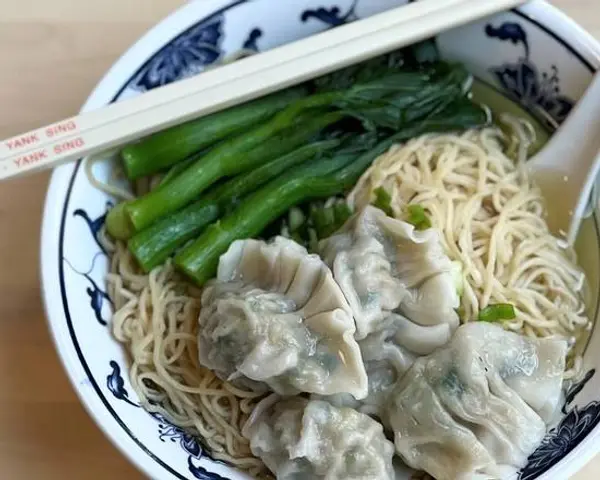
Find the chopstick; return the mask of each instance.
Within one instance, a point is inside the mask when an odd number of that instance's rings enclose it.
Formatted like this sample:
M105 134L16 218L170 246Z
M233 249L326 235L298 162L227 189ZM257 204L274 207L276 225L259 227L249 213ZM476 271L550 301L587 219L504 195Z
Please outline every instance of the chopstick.
M62 163L117 147L158 131L268 94L427 38L448 29L521 4L525 0L422 0L348 24L205 72L200 75L158 88L133 98L122 101L9 138L0 143L0 180L56 166Z

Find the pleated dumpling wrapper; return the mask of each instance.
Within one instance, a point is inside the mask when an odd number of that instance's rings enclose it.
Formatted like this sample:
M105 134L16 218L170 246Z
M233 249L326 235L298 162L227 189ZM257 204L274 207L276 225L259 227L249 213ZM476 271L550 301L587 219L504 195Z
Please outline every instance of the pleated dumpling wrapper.
M400 313L410 321L417 334L428 336L427 330L431 327L436 328L436 334L443 330L442 344L449 339L459 322L456 310L459 306L459 300L456 266L443 251L438 230L431 228L419 232L412 224L388 216L381 210L372 206L366 206L347 221L337 233L320 243L319 249L325 262L332 268L335 279L342 289L354 313L357 326L356 338L360 340L378 330L391 312Z
M392 462L395 446L385 437L382 425L366 415L349 408L337 408L326 402L294 397L282 400L273 395L260 402L242 430L249 442L253 454L262 459L278 480L315 479L332 480L395 480Z
M353 310L357 326L356 334L368 377L369 393L365 399L357 399L348 394L339 394L326 399L335 405L350 407L378 418L387 426L386 416L382 414L390 392L418 356L429 354L449 341L458 324L458 317L455 310L459 305L459 283L457 266L444 254L437 230L416 231L413 225L390 217L375 207L367 206L350 219L335 235L321 242L320 247L324 259L333 270L335 279L340 285Z
M379 329L358 342L368 378L368 385L369 393L364 399L358 400L349 394L339 394L325 397L316 395L311 398L325 399L334 405L354 408L361 412L379 418L387 428L387 417L383 414L388 400L389 395L397 383L408 370L418 356L430 353L450 340L450 331L445 324L424 328L414 324L402 315L396 314L390 314L385 320L379 323Z
M473 322L459 327L449 344L428 356L417 359L390 395L387 409L388 421L394 431L396 451L410 467L425 471L438 480L459 480L508 478L526 465L527 459L541 443L551 422L556 418L561 401L567 342L556 339L532 339L507 331L496 325L483 322Z
M289 239L278 237L269 243L252 239L236 241L220 259L216 280L210 282L203 292L199 320L199 358L202 365L214 371L222 379L259 391L270 389L282 395L291 395L303 392L327 395L344 392L363 399L367 393L367 377L358 345L354 338L355 326L351 310L330 270L318 256L308 254L305 248Z

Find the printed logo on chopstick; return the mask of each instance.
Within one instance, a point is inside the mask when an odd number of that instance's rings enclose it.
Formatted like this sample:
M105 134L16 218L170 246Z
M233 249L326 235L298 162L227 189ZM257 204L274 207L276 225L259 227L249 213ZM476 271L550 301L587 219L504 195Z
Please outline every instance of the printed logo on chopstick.
M67 152L84 146L85 142L81 136L72 140L66 141L62 143L54 145L53 150L54 154L59 154Z
M27 150L39 143L41 140L54 138L64 134L71 134L79 127L75 121L65 121L48 127L44 130L41 130L5 141L4 144L8 151L16 153L20 150Z
M45 134L47 138L52 138L64 133L68 133L72 132L77 129L77 124L73 121L66 121L49 127L45 129Z
M42 149L16 158L13 161L17 168L20 168L34 164L40 161L48 158L48 153L46 149Z
M13 163L17 168L21 168L32 165L41 161L49 159L49 155L59 155L85 146L85 141L81 136L74 139L55 144L50 151L45 148L40 149L24 154L13 159Z
M39 141L38 134L34 133L14 139L9 140L5 142L6 147L11 151L37 144Z

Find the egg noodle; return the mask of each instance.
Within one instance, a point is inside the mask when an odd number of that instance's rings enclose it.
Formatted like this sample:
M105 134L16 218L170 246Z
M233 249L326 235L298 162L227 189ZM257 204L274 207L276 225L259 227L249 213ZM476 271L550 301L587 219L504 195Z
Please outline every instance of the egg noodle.
M416 203L424 208L433 226L439 230L443 248L448 256L462 265L464 290L461 296L461 318L463 322L476 320L481 309L493 304L508 303L515 307L516 318L502 322L505 328L530 337L565 337L572 348L583 332L591 327L582 296L584 275L577 265L574 252L550 233L545 219L546 213L541 192L533 183L525 165L529 145L534 141L533 131L527 123L508 117L502 121L508 121L515 134L508 139L498 127L467 131L463 135L431 134L415 138L403 145L397 145L378 158L364 174L348 197L349 205L358 208L372 201L375 189L382 187L390 194L394 216L401 218L407 205ZM569 359L570 367L564 378L570 378L579 373L582 359L573 353ZM514 151L517 161L507 156L506 151Z
M256 404L263 395L237 388L219 379L209 370L199 364L197 334L201 292L179 277L170 262L153 270L149 275L141 274L125 245L121 243L111 244L107 239L106 243L111 254L110 272L107 277L108 292L115 309L112 319L112 328L115 338L124 345L131 360L129 375L131 384L145 409L162 415L175 425L188 431L202 441L209 454L215 459L227 462L257 477L266 477L264 463L251 454L248 442L241 434L242 427Z
M516 319L504 322L505 328L533 337L564 337L573 342L590 323L585 315L581 292L584 276L576 266L573 252L562 248L559 241L549 233L544 217L544 206L540 191L533 185L523 165L527 155L529 132L526 125L514 124L520 137L510 143L498 128L472 130L461 135L437 134L425 135L394 147L377 159L348 196L348 202L356 208L372 201L375 188L383 187L391 194L394 215L401 218L406 204L420 204L430 217L433 227L440 230L444 249L451 259L461 263L464 286L461 302L462 321L475 320L481 308L494 303L509 303L515 306ZM148 274L141 273L125 244L103 238L111 257L107 291L115 307L112 322L113 334L124 346L130 359L130 381L143 407L149 411L159 413L173 423L201 439L213 458L227 462L257 477L269 476L263 463L253 455L240 429L262 396L235 387L219 379L211 371L199 365L197 334L201 292L179 276L169 261ZM91 161L86 170L92 183L112 195L128 199L128 193L94 180ZM581 359L572 354L566 378L574 376L580 367ZM138 193L151 187L157 180L136 185ZM512 148L518 158L517 163L504 153Z

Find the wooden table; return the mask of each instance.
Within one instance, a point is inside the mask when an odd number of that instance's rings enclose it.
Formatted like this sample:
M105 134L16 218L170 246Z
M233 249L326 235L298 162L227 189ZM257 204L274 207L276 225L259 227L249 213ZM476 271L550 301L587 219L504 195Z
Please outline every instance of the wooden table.
M49 174L44 173L0 185L0 478L8 480L42 478L46 480L60 479L113 480L143 478L102 434L80 405L57 358L46 327L39 285L38 251L41 213ZM4 138L75 113L99 78L122 52L140 35L170 11L182 4L184 0L104 0L95 2L76 0L15 0L3 2L0 20L0 137ZM600 39L600 3L596 0L554 0L561 7ZM600 477L600 456L573 479L591 480Z

